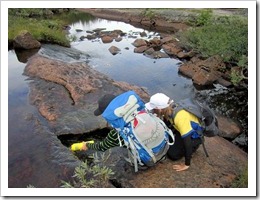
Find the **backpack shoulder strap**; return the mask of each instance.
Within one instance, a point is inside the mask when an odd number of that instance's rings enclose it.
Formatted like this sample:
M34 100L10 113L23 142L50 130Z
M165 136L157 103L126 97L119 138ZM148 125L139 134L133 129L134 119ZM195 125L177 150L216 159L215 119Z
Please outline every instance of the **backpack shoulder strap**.
M188 98L183 100L182 100L178 102L173 105L173 113L172 117L174 118L179 111L183 109L193 114L199 118L200 121L203 117L202 114L202 107L197 101L190 98Z

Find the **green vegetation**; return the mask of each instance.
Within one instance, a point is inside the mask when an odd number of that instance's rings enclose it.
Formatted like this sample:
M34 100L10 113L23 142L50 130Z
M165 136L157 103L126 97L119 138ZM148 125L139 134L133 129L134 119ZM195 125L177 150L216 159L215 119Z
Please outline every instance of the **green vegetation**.
M31 33L34 38L39 41L45 43L52 43L60 45L70 47L70 42L65 33L63 29L64 23L60 20L55 19L55 20L51 19L52 15L48 14L51 10L41 9L9 9L8 24L8 40L11 41L22 31L26 30Z
M8 40L12 40L22 31L26 30L31 33L33 37L37 40L41 42L58 44L64 46L70 46L70 43L66 35L63 31L62 26L60 21L52 21L44 19L38 20L40 19L32 18L26 19L28 18L19 17L9 16L8 23L9 23L8 32Z
M212 9L204 9L202 10L201 10L199 15L198 16L192 24L196 26L203 26L209 24L213 16L212 11Z
M104 162L109 158L110 154L106 155L104 153L99 156L97 154L94 154L94 164L92 167L86 162L88 161L82 162L80 166L75 168L75 170L72 183L67 182L62 180L62 186L60 187L69 188L90 188L107 187L109 182L108 182L111 177L114 173L111 169L105 166L103 166Z
M59 15L52 17L55 19L62 19L63 23L66 24L72 24L77 22L80 21L83 23L86 22L93 20L96 20L96 18L91 15L87 13L82 12L74 10L71 11L66 13L62 13Z
M235 182L234 180L230 187L233 188L247 188L248 186L248 169L244 170L237 178L238 179L235 179Z
M144 9L144 11L142 13L142 15L150 19L154 18L155 17L155 13L152 9L148 8Z
M74 175L71 177L73 178L72 183L62 180L61 179L61 184L63 184L59 187L66 188L94 188L109 187L109 182L110 178L114 175L114 172L109 168L105 166L104 165L104 164L109 158L111 154L109 149L108 151L99 155L97 153L93 154L93 163L91 164L87 162L87 160L83 162L81 162L80 166L76 167L74 171ZM29 184L26 188L35 188L33 185Z
M31 33L34 38L40 42L45 43L50 43L57 44L63 46L69 47L71 41L76 40L73 36L69 38L63 26L77 21L80 19L82 20L87 19L85 20L91 19L90 15L83 13L78 12L74 10L70 11L66 9L51 9L29 8L22 8L24 9L17 8L13 8L8 10L8 41L10 42L22 31L26 30Z
M227 64L232 67L234 66L238 66L239 70L233 71L230 77L233 84L237 85L243 80L248 78L244 75L247 74L248 43L248 25L247 18L243 17L236 16L224 17L213 17L210 10L204 10L198 17L195 21L192 28L185 32L178 35L182 43L183 47L189 50L192 49L202 55L202 57L207 58L216 55L220 55Z

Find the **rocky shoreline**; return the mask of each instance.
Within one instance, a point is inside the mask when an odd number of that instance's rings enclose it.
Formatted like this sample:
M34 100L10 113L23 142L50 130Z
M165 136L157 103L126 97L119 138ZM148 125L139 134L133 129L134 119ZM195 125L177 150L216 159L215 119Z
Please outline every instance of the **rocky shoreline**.
M181 60L183 63L179 68L179 72L185 76L192 79L195 86L202 87L212 86L214 82L225 87L234 87L230 79L231 71L229 66L228 68L221 57L216 55L216 56L205 59L199 54L192 50L188 50L181 46L179 39L174 35L178 32L186 31L189 27L187 22L192 20L197 14L188 10L178 10L167 12L159 10L152 17L144 15L144 9L89 9L81 8L75 10L88 13L96 17L125 22L140 27L159 32L161 36L150 40L138 39L134 42L135 49L134 53L142 53L154 58L171 57ZM36 49L41 47L41 44L36 40L34 40L29 32L23 31L14 39L13 44L14 49ZM124 33L120 30L116 30L109 32L97 30L93 33L85 35L85 38L92 40L96 38L101 38L103 43L109 43L115 40L119 40L120 39L119 35ZM113 46L111 49L111 54L117 54L118 48ZM160 52L161 48L165 53ZM218 13L224 14L223 13L218 11ZM234 70L237 67L233 66ZM84 36L81 38L83 41Z
M147 28L161 33L161 38L150 40L151 41L138 40L135 45L136 47L135 52L138 53L151 54L151 49L162 49L169 55L185 62L179 67L179 72L185 76L192 79L194 84L200 87L212 86L213 83L217 83L226 87L234 87L230 80L230 70L226 67L224 62L220 56L216 56L206 59L197 54L192 50L188 51L181 46L178 39L174 35L175 33L184 31L189 28L188 22L198 15L194 12L190 12L189 10L183 11L176 10L166 13L159 10L153 17L144 16L143 9L86 9L82 8L80 9L76 9L82 12L86 12L96 17L112 20L125 22L138 27ZM216 10L213 12L217 15L224 15L237 14L236 12L225 10Z
M129 90L134 90L141 96L144 101L148 100L149 96L145 89L123 82L118 82L105 75L98 72L85 63L68 63L47 58L37 53L29 59L24 70L24 75L28 76L32 80L29 85L30 89L29 99L31 104L37 108L39 112L48 122L48 127L55 136L70 134L81 134L106 127L106 124L102 118L93 116L93 111L96 107L96 102L101 95L108 92L116 94ZM173 161L168 160L150 169L136 174L123 158L125 153L123 148L115 148L111 150L111 157L104 165L111 167L115 173L115 180L116 184L110 181L110 187L160 188L213 188L230 187L233 180L242 172L247 169L248 164L247 159L247 154L231 143L218 136L213 138L206 138L205 144L206 144L210 157L206 158L202 148L199 148L193 159L192 167L184 173L175 172L172 168ZM144 53L153 47L163 48L168 55L186 60L180 69L182 73L192 78L195 83L201 85L206 86L222 79L222 84L228 86L229 82L225 80L225 73L219 71L223 64L220 58L215 57L203 60L193 54L193 52L186 52L178 46L178 40L169 36L169 33L165 33L162 38L150 40L135 40L136 53ZM123 14L117 10L114 12L109 9L105 12L101 9L80 9L81 11L88 12L95 16L113 20L128 21L128 23L140 23L138 16L128 12ZM176 23L171 22L167 23L161 19L154 20L141 18L141 23L151 27L160 24L164 30L166 25L171 34L189 27L186 25L176 21ZM223 118L220 122L220 127L223 127L227 133L239 131L235 125L230 129L232 123ZM55 141L55 147L62 149L63 156L70 158L72 157L72 152L64 147L61 143ZM41 123L37 123L36 127L42 127ZM101 37L113 37L107 34ZM50 144L49 150L54 147ZM76 157L70 160L77 161Z

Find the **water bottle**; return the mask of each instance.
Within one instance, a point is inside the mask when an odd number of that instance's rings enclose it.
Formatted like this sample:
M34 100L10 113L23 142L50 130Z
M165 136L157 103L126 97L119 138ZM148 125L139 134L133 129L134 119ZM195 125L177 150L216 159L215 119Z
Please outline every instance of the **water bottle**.
M74 151L82 150L82 149L84 142L79 142L81 143L75 143L71 145L71 150ZM94 141L92 140L90 141L85 142L88 143L92 143L93 145Z

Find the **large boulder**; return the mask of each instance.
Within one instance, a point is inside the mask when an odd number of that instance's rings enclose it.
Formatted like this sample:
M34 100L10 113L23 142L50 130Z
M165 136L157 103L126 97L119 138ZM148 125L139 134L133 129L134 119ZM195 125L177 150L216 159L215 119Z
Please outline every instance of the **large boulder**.
M199 86L211 86L212 84L217 82L221 84L223 81L218 82L218 81L223 79L224 75L221 71L224 67L225 69L225 64L220 56L214 56L204 60L200 59L196 57L193 58L189 61L181 65L179 69L179 72L190 78L192 78L193 82L194 83Z
M13 47L16 49L36 49L41 47L41 43L35 39L33 37L28 31L24 30L25 31L21 31L20 34L15 37L13 43Z
M30 58L24 70L24 74L34 80L29 83L30 89L29 100L31 104L36 106L43 117L47 119L51 128L56 135L67 134L71 133L76 134L87 132L100 128L104 128L107 124L102 117L96 117L93 113L97 106L98 99L103 95L107 93L111 93L116 95L129 90L135 90L144 101L148 101L149 97L145 89L123 82L118 82L95 70L83 62L67 63L60 61L47 58L37 54Z

